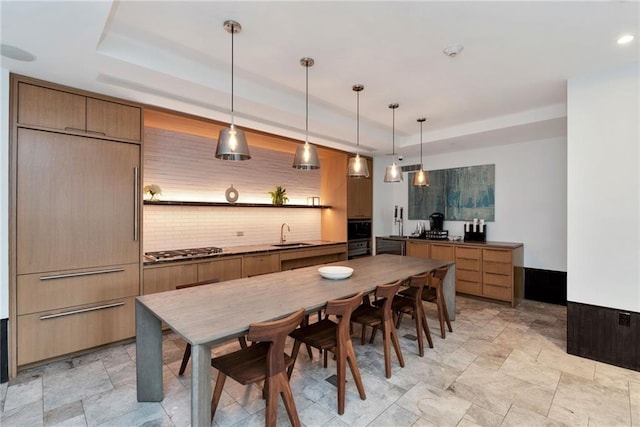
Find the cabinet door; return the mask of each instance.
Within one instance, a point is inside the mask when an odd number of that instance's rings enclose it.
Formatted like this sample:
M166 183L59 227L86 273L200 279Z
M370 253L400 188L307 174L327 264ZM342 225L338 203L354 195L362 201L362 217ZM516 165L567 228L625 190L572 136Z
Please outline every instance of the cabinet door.
M126 139L136 141L140 141L141 137L141 109L139 108L93 98L87 98L87 118L86 129L87 133L122 139Z
M348 218L372 218L373 187L372 178L355 178L347 177L347 194L348 198L347 211ZM370 159L366 159L371 174L373 167Z
M406 255L409 256L421 257L426 258L430 258L430 247L429 243L419 242L408 240L406 246Z
M455 249L453 245L439 244L433 243L429 246L431 246L431 250L430 257L434 259L446 261L451 261L451 262L455 261L455 254L454 256Z
M143 279L143 294L148 294L167 291L176 289L176 286L181 285L198 282L197 272L197 268L196 264L187 264L185 265L174 265L158 267L145 268Z
M242 277L242 257L234 257L232 258L225 258L206 262L198 263L197 267L198 273L197 272L198 281L204 281L217 279L219 281L223 281L237 279Z
M18 109L17 120L21 125L38 126L60 130L85 131L85 97L71 93L50 89L21 82L18 86Z
M264 254L245 256L243 257L242 266L242 277L248 277L276 272L280 271L280 259L279 254L275 253L276 254Z
M19 128L17 146L18 155L17 180L17 273L22 274L135 263L139 262L140 252L138 236L139 230L139 179L140 147L136 145Z

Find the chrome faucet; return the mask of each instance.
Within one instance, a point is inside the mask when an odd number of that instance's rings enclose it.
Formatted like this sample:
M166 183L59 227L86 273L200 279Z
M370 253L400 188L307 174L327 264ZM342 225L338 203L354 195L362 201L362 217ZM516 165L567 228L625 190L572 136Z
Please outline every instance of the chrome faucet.
M287 227L287 231L291 232L289 225L286 223L282 223L281 228L280 240L280 244L283 244L286 240L285 236L284 235L284 229L285 225Z

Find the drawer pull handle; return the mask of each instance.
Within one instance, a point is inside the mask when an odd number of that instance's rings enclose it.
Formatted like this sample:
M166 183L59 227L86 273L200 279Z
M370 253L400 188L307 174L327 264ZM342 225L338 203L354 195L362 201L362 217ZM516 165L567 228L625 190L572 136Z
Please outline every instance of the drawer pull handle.
M58 313L49 315L41 316L39 320L44 320L72 315L105 309L118 307L126 305L124 302L120 302L116 303L99 306L76 310L65 312Z
M91 271L74 273L62 274L56 275L44 276L40 277L40 281L65 278L78 277L92 275L112 273L126 271L122 268L114 268L116 269L111 269Z
M105 132L97 131L87 130L86 133L95 134L105 136L107 136Z
M70 127L65 127L65 130L68 131L87 132L85 131L87 130L78 128Z

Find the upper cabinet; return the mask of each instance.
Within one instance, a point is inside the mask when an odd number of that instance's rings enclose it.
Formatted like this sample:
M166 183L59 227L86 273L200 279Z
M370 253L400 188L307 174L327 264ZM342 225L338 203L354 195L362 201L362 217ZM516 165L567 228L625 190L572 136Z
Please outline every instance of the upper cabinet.
M19 125L49 129L78 134L135 142L141 142L141 131L142 115L141 108L107 100L89 97L60 90L48 88L20 81L18 91L17 120Z
M353 219L372 218L373 186L371 175L369 178L357 178L347 177L347 193L348 197L347 208L347 213L348 219ZM370 173L371 174L373 170L372 158L365 158L367 162Z

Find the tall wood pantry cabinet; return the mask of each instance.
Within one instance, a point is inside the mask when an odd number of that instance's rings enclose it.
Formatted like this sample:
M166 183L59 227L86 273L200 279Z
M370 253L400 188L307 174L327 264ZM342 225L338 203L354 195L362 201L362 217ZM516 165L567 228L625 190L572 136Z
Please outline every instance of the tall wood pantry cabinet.
M141 268L141 138L142 110L139 106L19 76L12 75L11 202L11 281L10 285L11 371L14 376L18 367L134 336L134 299L140 292Z

